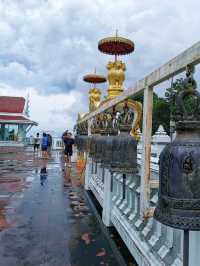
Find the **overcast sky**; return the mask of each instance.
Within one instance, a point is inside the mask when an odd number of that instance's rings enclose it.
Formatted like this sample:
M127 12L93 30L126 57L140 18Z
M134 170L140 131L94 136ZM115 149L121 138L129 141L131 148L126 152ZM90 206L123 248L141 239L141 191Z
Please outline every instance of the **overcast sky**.
M30 92L30 110L31 118L39 123L42 130L52 130L60 134L65 128L73 128L78 112L87 112L88 106L87 98L88 86L82 80L83 75L94 71L95 66L99 73L106 75L106 64L112 57L100 53L97 48L98 40L104 37L113 35L118 28L119 35L130 38L135 44L135 52L123 58L127 66L125 87L130 86L153 70L190 46L200 40L199 26L200 22L200 0L194 0L98 0L0 0L0 95L14 95L26 96Z

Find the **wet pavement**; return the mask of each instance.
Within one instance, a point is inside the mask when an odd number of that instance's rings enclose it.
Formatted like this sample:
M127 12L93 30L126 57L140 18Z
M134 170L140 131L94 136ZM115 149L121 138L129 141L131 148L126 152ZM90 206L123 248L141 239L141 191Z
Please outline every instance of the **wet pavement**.
M15 153L0 154L0 266L75 266L120 265L108 241L102 232L99 224L93 213L81 187L75 164L72 164L72 168L67 168L63 171L63 167L61 157L58 152L53 152L49 160L42 160L39 155L34 155L32 151L28 150ZM45 172L45 167L47 170L47 175Z

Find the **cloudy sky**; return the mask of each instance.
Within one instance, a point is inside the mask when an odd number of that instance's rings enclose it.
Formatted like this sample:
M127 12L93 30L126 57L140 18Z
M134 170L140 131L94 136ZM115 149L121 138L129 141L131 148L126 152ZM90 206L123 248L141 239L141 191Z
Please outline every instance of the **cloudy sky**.
M135 53L123 58L127 65L127 69L125 86L128 87L134 84L136 80L140 79L199 40L200 36L199 32L200 18L199 14L200 4L199 0L117 0L0 0L0 95L18 95L25 96L30 93L30 110L31 118L38 122L41 130L52 130L60 134L65 128L73 128L78 112L87 112L88 106L87 98L88 86L82 80L82 76L87 73L93 72L95 67L99 73L106 75L106 64L112 57L100 53L97 48L97 41L104 37L113 35L117 28L120 35L127 37L135 42Z

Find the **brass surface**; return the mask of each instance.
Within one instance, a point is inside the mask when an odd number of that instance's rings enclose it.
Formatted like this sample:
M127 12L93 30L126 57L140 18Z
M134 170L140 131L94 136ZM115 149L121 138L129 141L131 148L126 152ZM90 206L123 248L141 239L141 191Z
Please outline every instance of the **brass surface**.
M110 99L112 99L119 95L123 92L123 83L125 79L125 74L126 68L125 64L121 61L117 61L113 62L109 62L107 65L108 73L108 77L107 77L109 84L108 90L108 94L107 98Z
M82 121L80 120L83 119L86 114L82 113L84 114L78 113L77 122L78 122Z
M133 138L138 141L140 140L140 134L139 132L140 124L142 116L142 104L140 102L132 100L133 99L129 99L127 100L122 102L116 105L116 111L119 111L123 109L125 102L129 108L133 110L134 114L134 120L133 120L130 133Z
M86 82L95 84L98 83L103 83L107 81L106 79L107 78L101 75L99 75L95 73L92 74L88 74L83 77L83 80Z
M90 112L95 110L99 107L101 99L101 93L100 89L96 88L93 88L89 90L89 110Z
M117 36L112 37L108 37L103 39L99 41L98 45L98 49L102 52L108 54L119 55L123 55L128 54L134 51L134 43L130 40L126 38L122 37L120 37L116 35Z

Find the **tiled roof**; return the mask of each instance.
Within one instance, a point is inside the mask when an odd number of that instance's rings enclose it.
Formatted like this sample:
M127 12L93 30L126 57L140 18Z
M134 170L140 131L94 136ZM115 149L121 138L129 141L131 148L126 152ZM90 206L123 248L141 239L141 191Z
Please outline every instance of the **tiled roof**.
M34 122L23 116L5 115L0 115L0 123L3 122L11 122L15 123L13 122L17 123L36 124L38 124Z
M23 113L25 103L25 99L22 97L14 97L4 96L0 96L0 114L1 112L8 113Z

